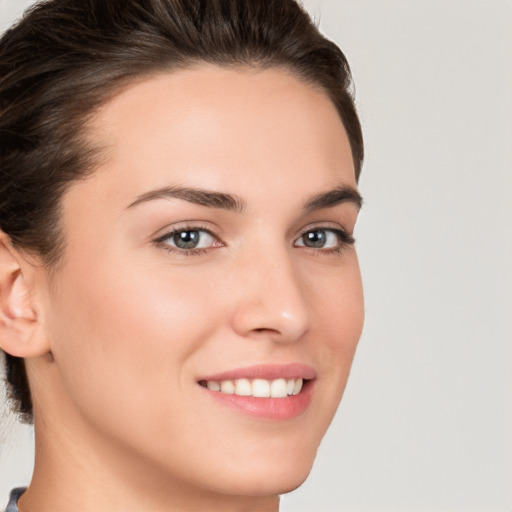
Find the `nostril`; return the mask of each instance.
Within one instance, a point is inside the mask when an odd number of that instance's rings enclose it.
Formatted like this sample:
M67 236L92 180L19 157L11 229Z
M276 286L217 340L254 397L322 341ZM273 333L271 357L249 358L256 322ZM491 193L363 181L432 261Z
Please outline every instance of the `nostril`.
M306 304L306 300L302 301L302 297L290 297L284 293L280 295L277 291L268 297L249 297L244 300L240 300L236 305L232 320L232 326L237 333L243 336L253 336L257 338L269 337L277 341L297 341L307 329L309 313ZM264 293L260 289L259 293Z

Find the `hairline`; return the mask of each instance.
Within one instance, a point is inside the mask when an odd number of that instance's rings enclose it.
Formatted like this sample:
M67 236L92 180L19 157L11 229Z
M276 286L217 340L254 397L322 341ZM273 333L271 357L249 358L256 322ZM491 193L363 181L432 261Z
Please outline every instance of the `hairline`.
M79 146L86 145L89 155L86 167L91 169L83 172L74 179L67 181L63 186L56 205L56 222L54 230L54 249L49 257L39 258L41 262L47 269L49 277L55 275L64 264L67 242L61 222L62 218L62 207L65 195L74 184L86 179L96 173L100 167L108 161L110 146L101 144L96 136L94 138L95 128L94 124L102 109L117 97L132 87L152 79L176 72L198 69L204 66L221 68L245 72L260 72L272 69L278 69L294 77L302 83L325 96L335 109L347 137L350 141L343 119L340 112L325 86L301 73L299 69L288 63L254 58L245 60L237 59L216 61L208 59L191 58L187 61L179 62L155 63L153 67L142 69L132 74L128 73L114 79L105 87L105 91L91 109L84 113L80 127L75 137L70 138L70 145L80 154L83 150ZM359 165L351 147L351 154L357 185ZM38 258L38 253L23 249L26 253ZM14 243L20 248L23 246ZM75 102L80 101L76 97Z

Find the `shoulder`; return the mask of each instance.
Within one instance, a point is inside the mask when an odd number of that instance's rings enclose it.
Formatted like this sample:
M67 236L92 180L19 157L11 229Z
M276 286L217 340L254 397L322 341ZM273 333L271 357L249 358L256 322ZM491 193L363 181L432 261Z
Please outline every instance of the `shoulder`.
M19 512L17 504L19 498L23 493L26 489L25 487L19 487L21 488L16 488L11 491L9 500L6 510L5 508L5 512Z

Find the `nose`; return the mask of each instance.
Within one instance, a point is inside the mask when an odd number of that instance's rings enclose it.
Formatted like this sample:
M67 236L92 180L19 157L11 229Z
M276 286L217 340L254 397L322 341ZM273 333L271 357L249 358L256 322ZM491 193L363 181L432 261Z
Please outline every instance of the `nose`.
M292 342L298 340L309 329L310 313L307 300L307 294L301 279L299 270L294 267L291 257L284 248L281 252L277 251L264 254L260 251L252 254L236 273L235 285L241 293L233 294L238 297L232 319L234 330L240 335L246 337L266 337L278 342Z

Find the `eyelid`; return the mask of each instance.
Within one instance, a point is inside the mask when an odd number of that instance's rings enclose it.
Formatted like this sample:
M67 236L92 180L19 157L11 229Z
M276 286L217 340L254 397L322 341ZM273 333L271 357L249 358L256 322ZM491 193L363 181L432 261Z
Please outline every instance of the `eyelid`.
M198 226L186 226L182 227L176 227L170 228L161 235L157 236L154 240L156 242L162 242L170 238L175 234L180 232L193 231L202 231L207 233L213 237L218 239L217 235L216 235L207 228Z
M317 252L322 252L326 253L333 252L338 252L348 245L353 245L355 242L353 235L347 230L338 224L334 226L323 223L318 223L320 224L311 225L301 230L300 234L294 239L294 246L305 235L310 232L318 230L328 231L334 233L339 240L339 245L335 248L314 248L306 246L305 244L296 246L297 247L302 247Z
M328 230L342 233L348 236L353 236L352 230L346 228L338 222L326 221L321 221L317 222L314 222L300 229L296 234L296 238L302 237L305 233L316 230Z
M168 251L182 255L188 256L205 253L211 249L223 247L226 245L218 233L203 224L194 224L198 221L185 221L178 224L167 227L162 235L157 235L152 242ZM187 231L198 231L205 232L215 240L215 244L208 247L184 249L164 242L178 233Z
M204 223L195 224L197 221L182 221L182 222L166 227L164 232L160 235L152 236L152 242L170 252L185 256L189 256L203 254L215 248L225 247L226 245L218 229L212 229ZM298 247L306 249L316 253L323 253L325 254L341 252L344 248L355 243L355 240L350 232L339 224L332 224L324 222L319 222L302 228L295 236L293 240L294 247ZM215 243L206 247L192 248L185 249L164 242L178 233L187 231L202 231L206 233L214 239ZM310 247L304 244L296 245L307 233L316 230L322 230L334 233L338 240L338 244L334 247Z
M220 229L208 222L199 220L183 220L168 225L163 228L160 228L151 238L154 242L164 240L176 232L191 230L204 231L216 238L220 240L224 237Z

